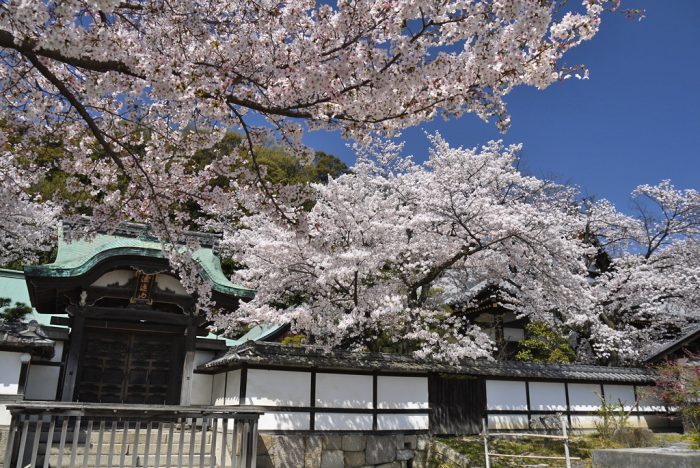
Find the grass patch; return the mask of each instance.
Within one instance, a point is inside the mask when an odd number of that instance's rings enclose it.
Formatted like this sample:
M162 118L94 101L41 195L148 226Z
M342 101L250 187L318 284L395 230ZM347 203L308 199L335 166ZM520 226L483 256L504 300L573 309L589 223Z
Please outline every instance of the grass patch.
M537 438L489 438L489 451L498 453L520 455L564 456L563 442L558 440L549 440ZM569 441L570 456L582 459L574 462L580 464L584 462L583 466L590 466L592 450L608 448L622 448L622 445L600 437L594 434L573 435ZM437 439L462 454L466 455L472 462L474 466L485 466L483 440L480 436L464 436L460 437L442 437ZM521 467L525 464L533 464L544 463L551 467L565 467L564 461L541 459L515 459L497 458L491 457L491 464L492 468L500 468ZM654 446L665 446L680 442L690 442L690 436L681 434L656 434Z

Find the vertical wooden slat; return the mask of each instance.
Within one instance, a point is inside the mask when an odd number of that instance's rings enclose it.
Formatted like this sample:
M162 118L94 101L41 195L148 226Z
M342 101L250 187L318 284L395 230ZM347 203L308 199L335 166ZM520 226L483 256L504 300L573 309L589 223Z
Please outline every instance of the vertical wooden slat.
M21 432L19 448L17 457L16 468L22 468L24 459L24 451L26 446L26 442L30 420L29 422L29 417L30 416L26 415L22 417L24 419Z
M138 446L140 426L140 420L137 420L135 424L134 435L133 449L132 460L132 468L136 468L138 459Z
M4 459L6 464L10 465L12 457L15 436L18 426L18 416L13 413L11 421L5 454L5 458Z
M106 424L105 420L101 420L99 425L99 429L98 440L96 448L96 466L99 467L100 465L104 435Z
M79 437L81 422L81 416L76 417L73 432L73 439L71 447L71 453L70 460L69 464L70 468L75 468L75 465L78 445Z
M50 415L50 420L49 429L47 437L44 460L43 468L49 468L49 458L52 445L56 422L56 417Z
M86 433L85 443L83 453L83 459L82 468L87 468L87 464L92 445L91 441L93 426L94 422L93 419L89 419L87 424Z
M172 451L174 432L174 424L176 423L171 422L169 426L168 443L167 450L166 463L168 467L172 466Z
M216 460L216 454L217 444L216 444L218 433L218 418L214 417L212 421L211 438L212 438L210 452L210 459L209 468L214 468ZM222 460L218 465L223 466L224 461Z
M228 423L228 419L223 417L222 422L222 437L221 456L220 465L225 467L226 461L226 451L227 441Z
M177 456L178 464L178 468L182 468L184 447L184 441L186 433L186 418L180 418L180 430L179 435L178 452Z
M119 466L120 468L124 468L125 464L126 456L126 448L128 444L128 439L129 421L124 419L124 427L122 433L122 440L120 453Z
M163 423L158 422L158 429L156 437L157 437L156 445L155 464L156 467L160 465L161 447L162 433Z
M199 467L204 468L205 458L206 439L207 431L207 418L202 418L202 425L200 445L199 462Z
M242 432L240 445L241 449L241 453L239 465L242 466L245 462L245 466L248 467L247 461L248 453L249 438L250 424L247 418L243 424L243 432Z
M152 421L149 421L147 425L146 432L145 444L144 453L144 459L142 465L146 467L148 466L148 462L150 449L151 434L152 428Z
M36 461L37 463L38 452L40 441L41 432L43 423L43 417L40 415L36 423L35 428L35 432L32 447L30 463L31 468L37 466Z
M63 424L62 422L61 430L59 446L59 451L57 461L57 468L62 468L62 462L63 454L65 449L65 445L69 420L69 417L64 417Z
M188 468L194 467L195 446L196 438L196 418L192 418L191 423L190 440L189 447Z
M249 464L250 468L256 468L257 460L257 445L258 441L257 432L257 424L258 424L257 420L253 420L251 427L251 446L249 458Z
M231 453L232 467L238 467L238 443L239 433L242 428L241 421L234 417L233 420L233 426L231 442Z
M113 464L114 454L114 448L116 436L117 422L115 418L112 423L111 430L111 436L109 449L108 454L108 468L112 468Z

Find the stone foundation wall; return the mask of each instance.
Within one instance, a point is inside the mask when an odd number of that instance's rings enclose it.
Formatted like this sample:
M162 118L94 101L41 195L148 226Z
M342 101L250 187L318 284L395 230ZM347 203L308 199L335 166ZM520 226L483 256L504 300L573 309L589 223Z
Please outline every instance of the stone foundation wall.
M258 438L257 468L360 468L428 468L429 435L406 435L402 434L382 435L338 434L297 434L262 434Z

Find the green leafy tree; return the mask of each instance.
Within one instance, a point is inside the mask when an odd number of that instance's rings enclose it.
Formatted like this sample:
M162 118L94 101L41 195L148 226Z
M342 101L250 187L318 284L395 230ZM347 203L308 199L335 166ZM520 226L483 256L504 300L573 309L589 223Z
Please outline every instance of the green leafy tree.
M3 308L1 317L4 322L11 323L15 323L20 321L33 310L31 307L23 303L19 302L15 302L14 306L11 306L11 300L7 298L0 298L0 308Z
M575 361L576 355L573 349L569 344L567 337L547 324L542 322L533 322L526 325L525 332L527 338L519 342L519 348L515 358L517 360L538 363L558 363L563 364Z

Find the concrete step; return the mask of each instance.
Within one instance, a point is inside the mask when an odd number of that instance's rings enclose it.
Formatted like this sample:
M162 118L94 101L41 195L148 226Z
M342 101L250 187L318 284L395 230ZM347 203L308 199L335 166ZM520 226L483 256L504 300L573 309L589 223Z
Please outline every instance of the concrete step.
M109 467L111 458L111 467L120 467L121 454L116 454L111 457L106 455L102 455L98 465L96 455L88 454L87 468L96 468ZM147 468L156 468L178 466L178 456L173 456L169 465L165 455L161 455L159 463L155 465L155 456L148 456ZM51 454L49 458L49 465L53 467L57 466L58 460L58 455ZM145 461L143 456L137 454L136 461L136 467L145 467ZM62 459L62 465L65 467L69 466L70 454L66 453ZM124 466L131 467L133 462L133 456L126 456L124 462ZM189 457L183 454L182 462L182 466L189 466ZM204 466L210 467L211 458L208 454L204 459ZM83 456L78 456L76 462L76 466L83 466ZM194 466L199 466L199 455L194 456ZM224 468L217 464L214 459L216 468Z
M146 452L146 444L137 444L114 444L113 453L120 454L123 448L125 453L130 455L134 453L143 454ZM76 452L79 455L86 453L95 455L97 452L97 444L92 444L89 448L78 445ZM158 444L152 442L148 448L149 454L155 454L158 446L160 445L160 453L166 454L168 450L168 444ZM173 444L171 448L171 453L176 454L180 453L180 448L179 444ZM187 443L182 446L182 454L189 454L191 446ZM200 443L195 443L193 453L198 455L202 447ZM102 443L101 453L106 454L109 450L109 444ZM50 453L58 455L59 451L58 446L52 446ZM205 453L211 453L211 444L205 444L204 449ZM64 449L64 453L70 453L72 447L68 446Z

